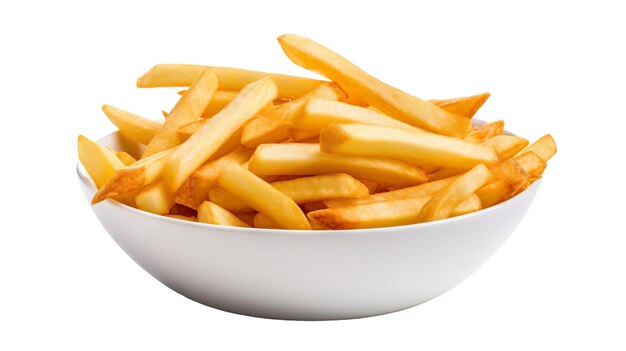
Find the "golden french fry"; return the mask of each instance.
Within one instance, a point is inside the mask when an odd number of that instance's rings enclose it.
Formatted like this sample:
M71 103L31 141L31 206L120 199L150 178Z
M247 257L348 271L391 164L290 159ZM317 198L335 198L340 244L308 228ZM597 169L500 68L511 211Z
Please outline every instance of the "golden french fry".
M159 182L149 185L139 192L139 193L135 198L135 202L138 209L156 214L164 215L168 213L170 208L174 203L174 194L169 191L166 185L163 181L159 181Z
M258 147L250 160L248 167L250 171L260 176L276 174L291 175L317 175L333 173L346 173L356 178L363 178L383 184L406 186L421 184L427 180L424 171L404 161L378 157L364 157L337 155L320 152L318 144L263 144Z
M408 199L383 201L359 205L343 207L324 209L310 212L306 215L313 221L331 229L353 229L370 228L405 225L416 223L418 219L420 211L431 197L409 198Z
M507 160L515 155L529 144L526 139L520 137L502 134L490 138L482 142L481 145L493 148L497 152L499 160Z
M301 205L301 207L305 213L318 210L327 208L327 207L324 202L325 201L318 201L314 202L311 202Z
M209 103L214 93L217 89L217 79L215 73L210 70L205 70L198 78L190 88L188 92L180 98L178 102L169 114L165 122L147 146L142 157L147 157L151 155L177 145L181 143L177 134L178 129L182 126L197 120Z
M234 215L249 226L252 227L254 227L254 218L257 213L255 212L241 212L243 213L238 213Z
M197 209L201 203L208 199L208 194L209 190L218 186L217 180L220 173L227 164L234 163L242 165L250 159L253 151L240 147L225 155L215 160L207 162L196 170L192 174L183 184L178 191L175 200L176 203L192 208Z
M466 97L462 97L450 99L436 100L428 100L432 103L449 112L467 117L468 118L472 118L490 96L490 93L486 92L481 94Z
M178 128L177 133L179 140L182 142L186 141L192 134L205 124L208 120L209 119L200 119L184 125Z
M354 96L372 106L376 107L386 114L409 124L441 134L458 137L464 137L471 128L470 120L462 116L448 112L431 103L422 100L384 83L366 73L346 59L334 52L309 39L297 35L287 34L278 38L281 47L291 61L300 66L318 73L337 83L350 96Z
M436 134L420 130L408 130L396 128L358 124L333 124L324 128L320 135L320 151L345 155L377 157L387 157L405 160L418 165L423 164L462 169L468 169L480 163L492 164L498 161L498 157L494 149L487 147L467 142L461 139Z
M397 120L386 115L368 108L358 106L354 106L343 102L317 98L311 98L299 108L289 110L286 117L290 129L303 130L319 133L322 129L328 125L336 123L357 123L393 127L404 129L413 130L418 128Z
M459 216L465 214L477 211L483 208L482 203L480 199L476 194L472 194L466 199L457 205L451 213L451 217Z
M425 222L448 218L452 215L454 209L462 202L491 180L491 173L487 167L483 164L479 164L466 173L455 179L450 185L440 192L434 195L422 209L419 218L419 222Z
M119 129L121 133L137 143L147 145L162 126L161 122L150 120L106 104L102 106L102 110L111 122Z
M466 171L465 169L447 168L441 168L436 171L432 173L428 174L428 181L430 182L448 178L464 173Z
M476 195L479 197L484 209L495 205L505 200L505 199L510 192L510 187L505 180L498 180L482 187L476 191Z
M541 176L547 166L547 162L539 156L533 151L525 151L522 155L514 157L512 160L516 162L527 174L534 178L542 177ZM543 155L546 156L546 154Z
M82 135L78 135L78 155L81 163L87 171L97 188L101 188L118 170L124 168L124 164L116 155L113 151L90 140Z
M249 84L267 77L271 77L277 85L280 96L291 99L299 96L309 91L323 81L292 76L254 71L234 68L180 64L160 64L153 67L141 77L137 81L137 87L141 88L164 87L177 87L190 86L200 75L204 70L208 68L213 70L217 76L219 88L225 90L238 91Z
M107 198L132 192L138 190L160 178L163 172L165 165L168 156L173 152L173 148L152 155L152 156L142 159L130 166L125 167L118 170L108 179L96 193L92 200L92 204L98 203Z
M125 166L129 166L138 161L131 155L126 152L122 151L120 151L116 153L116 155L122 162Z
M464 140L475 143L480 143L488 139L498 135L502 134L504 130L504 121L500 120L499 121L491 122L475 128L464 138Z
M368 191L370 194L374 193L377 189L379 185L379 184L373 181L365 179L356 179L365 186L367 187Z
M218 90L213 96L209 104L202 113L202 117L210 117L216 114L220 111L232 101L237 97L238 91Z
M557 151L556 143L550 134L547 134L540 138L536 141L524 149L519 152L516 156L520 156L528 152L533 152L543 160L547 162Z
M245 122L253 117L277 96L276 86L270 77L247 85L233 101L216 115L210 119L201 127L169 157L164 174L164 179L172 191L176 191L195 170L206 161L234 134L240 129Z
M288 229L310 229L310 225L302 211L295 202L265 181L255 175L251 172L236 164L229 164L223 169L218 178L219 186L231 193L245 202L252 208L268 217L280 225L281 228Z
M198 221L204 223L220 225L242 227L250 227L250 226L228 211L215 204L208 201L204 201L198 208Z
M394 200L402 200L411 198L415 198L431 196L449 186L457 177L448 178L421 184L396 190L374 194L363 198L327 200L323 202L330 208L333 208L366 204L376 202Z
M257 213L254 217L253 219L254 225L255 228L276 229L281 229L281 226L273 220L267 216L261 213Z
M319 131L296 130L290 130L289 132L292 140L301 143L319 143Z
M314 176L274 182L270 184L298 204L327 200L327 199L360 198L367 196L369 194L367 187L349 175L341 173ZM214 188L209 191L209 200L230 211L250 211L251 209L245 202L221 188Z
M287 111L298 107L312 97L321 97L327 99L338 99L346 95L333 83L322 83L314 88L310 91L293 100L266 110L243 127L241 142L245 147L253 149L261 144L282 142L288 139L290 135L285 117Z

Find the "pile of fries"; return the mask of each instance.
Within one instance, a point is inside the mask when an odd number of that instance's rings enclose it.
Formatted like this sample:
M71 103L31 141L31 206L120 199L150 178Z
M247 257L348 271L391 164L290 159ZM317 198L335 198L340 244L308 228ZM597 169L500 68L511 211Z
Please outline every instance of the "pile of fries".
M489 93L453 99L425 101L379 81L334 52L309 39L294 35L283 35L277 39L288 58L296 64L326 77L328 81L230 68L192 65L158 64L137 80L139 88L168 87L188 87L163 121L150 120L108 105L103 106L104 113L126 138L147 146L138 160L124 151L116 151L79 136L78 143L79 158L98 188L92 202L96 204L110 198L145 211L180 219L229 226L286 229L348 229L393 226L439 220L472 212L495 205L520 193L541 176L549 159L557 152L551 135L545 135L532 144L520 137L504 134L502 120L472 127L472 117L488 98Z

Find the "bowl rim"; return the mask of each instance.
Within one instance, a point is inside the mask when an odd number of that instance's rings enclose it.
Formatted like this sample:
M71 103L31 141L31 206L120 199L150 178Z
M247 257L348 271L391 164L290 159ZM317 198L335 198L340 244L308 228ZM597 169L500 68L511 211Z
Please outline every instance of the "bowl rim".
M138 209L124 204L112 199L106 199L100 203L92 206L101 206L106 203L119 209L142 216L174 224L199 228L203 228L228 232L245 233L276 233L294 235L328 235L330 233L343 235L402 231L408 229L418 230L435 226L448 224L464 220L473 217L486 215L502 208L512 206L530 196L531 190L536 190L540 185L543 177L534 182L527 188L515 196L496 205L473 212L457 216L435 221L404 225L396 226L372 228L334 230L307 230L285 229L251 228L226 226L199 222L187 221L156 214ZM81 163L78 161L76 170L80 181L90 188L93 192L97 191L97 188Z

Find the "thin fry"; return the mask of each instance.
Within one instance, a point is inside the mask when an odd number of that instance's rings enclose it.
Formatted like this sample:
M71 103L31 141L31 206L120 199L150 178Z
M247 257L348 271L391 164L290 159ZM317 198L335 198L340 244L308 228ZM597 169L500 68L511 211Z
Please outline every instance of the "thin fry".
M482 142L481 145L493 148L497 152L499 160L507 160L515 155L529 144L526 139L520 137L502 134L490 138Z
M409 186L423 183L427 180L424 171L406 162L387 158L349 156L329 154L319 151L319 144L263 144L257 148L248 165L249 170L260 176L276 174L291 175L315 175L335 173L346 173L356 178L361 178L371 180L381 184L385 184L401 186Z
M247 203L250 207L267 216L285 229L310 229L310 225L302 211L295 202L265 181L238 165L230 164L223 169L218 179L219 186Z
M318 73L338 83L349 96L354 96L370 105L379 109L383 112L406 123L420 127L441 134L459 137L464 137L471 128L470 120L462 116L448 112L431 103L422 100L384 83L366 73L346 59L334 52L309 39L297 35L287 34L278 38L281 47L291 61L300 66Z
M210 70L205 70L198 78L190 88L188 92L180 98L178 102L169 114L165 122L147 146L142 157L147 157L151 155L177 145L181 143L177 134L178 129L182 126L198 119L210 101L214 93L217 89L217 79L215 73Z
M466 173L460 176L456 179L446 188L442 191L434 195L422 209L419 218L420 222L432 221L447 218L451 216L453 211L457 205L466 199L491 180L491 174L485 165L479 164Z
M474 144L460 139L419 130L407 130L396 128L358 124L332 124L323 129L320 135L320 151L345 155L377 157L387 157L405 160L419 165L423 164L462 169L468 169L480 163L492 164L498 161L497 154L492 148Z
M102 106L102 110L108 118L120 131L123 134L132 140L141 144L147 145L162 126L161 122L150 120L106 104Z
M241 227L250 227L250 226L228 211L215 204L208 201L204 201L198 208L198 221L204 223L219 225Z
M240 129L245 122L253 117L277 96L276 86L270 77L247 85L232 102L215 116L211 118L201 127L170 156L164 174L164 178L171 190L176 191L195 170L212 156L228 139Z
M490 96L490 93L486 92L481 94L471 96L455 98L451 99L435 100L428 100L432 103L449 112L467 117L468 118L472 118L475 114L482 106Z
M164 87L179 87L190 86L200 75L204 70L208 68L214 71L217 76L219 88L223 90L239 91L249 84L267 77L271 77L275 81L280 96L291 99L299 96L309 91L323 81L280 74L267 73L234 68L180 64L160 64L153 67L141 77L137 81L137 87L141 88Z

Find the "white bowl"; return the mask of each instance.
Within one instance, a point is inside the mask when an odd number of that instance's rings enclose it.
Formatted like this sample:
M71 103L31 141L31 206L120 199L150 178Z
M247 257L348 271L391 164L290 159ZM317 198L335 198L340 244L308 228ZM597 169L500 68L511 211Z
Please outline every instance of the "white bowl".
M215 308L240 314L277 319L312 320L350 319L377 315L401 310L426 302L459 284L485 262L511 234L526 213L539 188L539 180L522 193L505 202L487 209L454 218L428 223L375 229L332 231L306 231L236 228L184 221L144 212L111 200L104 201L92 208L98 219L116 242L135 262L168 287L193 300ZM102 144L136 155L142 148L114 132L100 140ZM78 165L80 185L89 201L97 190L83 167Z

